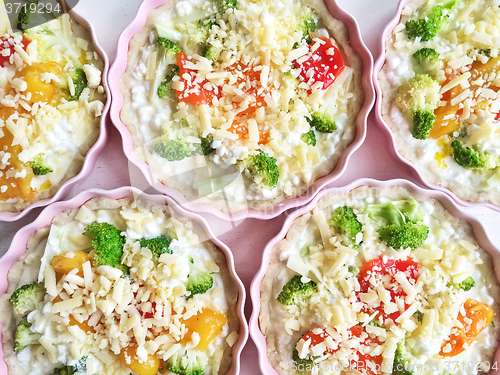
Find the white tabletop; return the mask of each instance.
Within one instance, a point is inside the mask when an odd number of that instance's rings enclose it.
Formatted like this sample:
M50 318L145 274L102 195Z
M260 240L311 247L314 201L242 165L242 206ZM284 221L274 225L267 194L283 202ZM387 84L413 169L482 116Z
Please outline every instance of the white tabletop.
M346 173L329 186L343 186L359 178L368 177L383 180L394 178L406 178L423 187L423 185L410 168L392 156L388 139L376 123L372 112L368 119L368 129L366 141L350 160ZM270 221L247 219L233 229L229 228L219 238L231 248L235 257L236 270L248 290L253 277L260 265L260 255L266 243L278 233L286 216L286 213ZM85 181L75 186L66 198L70 198L88 188L97 188L110 189L126 185L143 186L148 185L140 171L128 162L121 147L121 137L108 118L108 130L110 139L99 159L91 176ZM114 61L118 36L134 17L141 0L81 0L75 9L95 27L99 41L108 55L111 63ZM373 54L375 60L379 54L379 40L384 27L396 12L398 0L337 0L338 4L354 16L358 23L365 43ZM500 224L500 213L481 207L467 209L480 220L495 245L500 248L500 231L495 230ZM18 222L0 224L0 254L6 253L15 232L24 225L34 220L40 212L39 208ZM261 374L257 360L257 350L250 338L242 354L242 375ZM227 224L210 216L205 216L212 228L217 228L217 232ZM252 308L250 299L247 293L246 315L248 319Z

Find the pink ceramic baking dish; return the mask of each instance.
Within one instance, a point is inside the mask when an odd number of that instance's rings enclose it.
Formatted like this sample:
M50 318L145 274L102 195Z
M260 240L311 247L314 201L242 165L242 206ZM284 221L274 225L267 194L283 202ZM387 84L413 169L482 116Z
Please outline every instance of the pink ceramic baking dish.
M471 202L462 200L457 197L449 190L443 186L430 183L425 179L417 166L399 153L393 133L383 119L382 114L382 93L381 88L378 82L378 76L384 65L386 56L385 51L385 45L386 41L390 36L394 28L398 25L403 8L413 0L401 0L398 5L396 16L392 19L384 30L381 37L379 45L380 50L380 54L374 65L373 76L373 81L376 93L375 114L377 121L386 132L391 141L393 154L400 160L414 169L420 178L428 187L448 194L459 204L463 206L483 206L500 212L500 207L486 202Z
M297 207L304 204L309 200L322 188L329 183L337 179L344 171L350 157L362 144L366 135L366 120L374 101L374 93L372 81L372 72L373 60L371 55L361 38L357 23L350 15L345 12L332 0L325 0L326 5L333 16L343 22L347 27L351 46L360 57L363 64L362 86L365 94L365 101L356 120L356 132L355 139L343 152L335 168L330 174L319 179L301 196L288 199L277 205L269 211L243 210L227 214L208 205L188 201L186 197L176 190L166 186L153 176L151 169L146 162L139 158L135 152L132 138L129 131L120 118L120 112L123 106L123 96L118 87L118 80L126 70L129 45L130 40L145 24L148 13L166 3L167 0L145 0L141 5L134 20L121 34L118 43L116 59L109 72L109 84L113 99L110 112L112 121L122 135L124 152L128 159L139 168L153 187L162 193L170 195L187 209L194 211L211 214L224 220L231 221L241 220L247 217L252 218L269 219L277 216L286 210Z
M274 246L284 239L294 220L300 216L312 210L316 204L324 195L331 194L344 194L358 187L363 186L382 188L387 188L395 186L400 186L406 189L411 193L427 198L437 199L454 217L465 219L472 226L475 238L480 246L492 256L496 275L500 282L500 250L493 245L485 230L477 219L466 213L465 209L456 204L448 195L439 191L425 190L406 180L398 179L385 181L381 181L370 179L360 179L344 187L330 188L322 191L308 204L290 214L285 221L282 229L266 246L263 253L263 257L261 267L252 281L250 289L250 294L253 306L252 314L249 322L250 334L258 349L259 357L259 363L262 373L269 375L275 375L279 374L273 368L267 358L266 343L265 337L261 331L259 326L260 298L260 291L261 283L267 271L270 259L270 253ZM494 361L500 361L500 347L496 351ZM498 374L500 371L497 370L489 374Z
M111 100L110 92L107 80L107 73L109 69L109 59L97 40L97 36L94 28L88 21L72 9L69 13L72 19L85 28L90 32L95 49L104 63L104 69L102 73L102 84L107 95L107 99L101 116L100 125L100 134L97 140L87 153L81 171L75 176L64 183L52 198L36 201L21 212L0 212L0 221L5 221L10 222L20 219L33 209L45 206L53 202L58 201L64 198L66 194L70 191L74 184L85 179L89 176L93 169L100 153L104 147L107 139L106 120Z
M120 199L132 195L137 199L161 203L166 203L182 216L188 218L200 226L207 236L225 255L228 268L233 280L237 285L239 296L237 306L237 313L240 320L240 331L238 340L233 347L233 363L227 375L238 375L240 368L240 355L248 337L248 327L244 312L246 294L245 289L234 268L234 259L230 249L222 242L216 238L205 220L201 217L185 210L169 197L158 195L148 195L133 187L123 187L110 191L95 189L84 192L67 201L55 203L45 208L34 222L22 228L16 233L8 250L0 260L0 296L7 292L7 274L12 265L21 257L26 248L28 239L37 230L51 225L53 218L61 212L79 207L89 200L96 197L104 197L112 199ZM7 366L3 359L3 351L0 345L0 374L7 374Z

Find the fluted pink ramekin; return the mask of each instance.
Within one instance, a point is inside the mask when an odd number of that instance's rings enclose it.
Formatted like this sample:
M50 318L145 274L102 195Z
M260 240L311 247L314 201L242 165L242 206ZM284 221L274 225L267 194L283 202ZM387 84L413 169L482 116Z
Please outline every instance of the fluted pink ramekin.
M231 250L222 242L216 238L206 221L201 216L185 210L169 197L158 195L149 195L133 187L122 187L117 189L108 191L97 189L86 191L67 201L53 203L44 209L35 221L20 229L13 238L10 248L0 260L0 295L5 294L8 286L7 279L8 271L17 260L24 254L29 238L36 230L50 226L54 217L61 212L77 208L81 206L91 199L97 197L104 197L112 199L119 199L133 195L137 199L161 203L166 203L178 214L189 219L200 226L206 235L225 255L227 266L233 281L237 284L238 292L237 313L240 323L239 338L232 348L233 362L227 375L238 375L240 370L240 355L248 337L248 327L244 313L246 294L244 286L237 274L234 267L234 259ZM7 374L7 366L3 359L3 349L0 345L0 374Z
M419 187L410 181L399 179L385 181L381 181L370 179L360 179L344 187L330 188L322 191L307 205L291 213L284 222L282 229L266 246L263 253L263 257L261 267L252 281L250 289L250 295L253 306L252 314L249 322L250 334L257 347L259 355L259 363L262 373L269 375L278 375L268 360L266 347L266 339L259 327L259 315L261 303L261 284L269 265L271 251L279 242L285 238L294 220L312 210L320 199L327 194L345 194L358 187L365 186L380 188L387 188L396 186L400 186L406 189L411 193L425 198L436 199L455 217L466 220L472 227L474 236L480 246L492 256L497 279L500 281L500 250L493 245L484 228L476 218L466 213L465 209L457 204L446 194L440 191L427 190ZM500 361L500 348L497 348L494 358L496 362ZM500 374L500 370L496 370L489 373L491 375L496 375Z
M388 23L382 34L379 45L380 49L380 54L375 62L373 72L373 81L376 93L375 116L381 128L384 129L392 145L392 153L397 158L412 168L425 185L432 189L440 191L451 196L458 204L466 207L481 206L500 212L500 207L488 202L477 202L467 201L459 198L451 191L447 188L440 185L428 182L417 165L401 155L398 149L394 135L390 128L385 122L382 116L382 91L378 80L378 76L384 65L386 57L385 46L387 39L389 39L393 30L398 24L400 20L403 8L413 0L400 0L395 17Z
M127 55L129 48L129 43L133 36L141 30L145 24L148 13L166 3L168 0L145 0L139 8L136 16L132 22L121 34L118 42L116 59L109 72L109 83L113 99L110 112L112 121L122 135L124 152L128 159L141 170L150 184L157 190L172 197L187 210L203 213L208 213L227 221L237 221L247 218L270 219L289 209L298 207L308 202L321 188L337 179L345 171L347 163L351 156L362 144L366 135L366 120L374 102L374 92L372 80L373 60L371 55L361 38L358 26L354 18L344 11L332 0L325 0L326 5L332 16L345 24L349 34L350 45L363 62L362 86L365 96L365 100L356 120L356 134L354 140L342 153L333 171L327 175L315 181L304 194L298 197L287 199L266 211L259 211L250 209L229 213L225 213L207 204L202 204L191 202L180 192L164 185L154 176L149 165L135 154L133 142L130 132L121 120L120 113L124 102L124 98L118 87L118 81L125 71L127 66Z
M107 96L105 105L103 109L100 121L100 133L98 139L86 154L83 166L78 174L65 182L59 189L53 197L36 201L20 212L0 212L0 221L13 222L23 217L34 208L38 208L63 199L66 195L76 183L85 179L91 174L100 153L104 147L107 139L106 120L110 105L111 97L107 79L107 75L109 68L109 60L105 52L99 43L97 37L95 30L89 22L75 11L71 10L69 13L72 19L89 31L91 35L93 45L96 51L104 63L104 68L102 74L102 85Z

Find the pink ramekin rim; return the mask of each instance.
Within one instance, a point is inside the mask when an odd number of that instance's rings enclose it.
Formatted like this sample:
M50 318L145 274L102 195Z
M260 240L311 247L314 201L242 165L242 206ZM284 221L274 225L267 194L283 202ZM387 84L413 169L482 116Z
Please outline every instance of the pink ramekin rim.
M111 120L122 136L124 152L129 161L140 169L151 186L161 193L169 195L185 208L191 211L210 214L220 219L231 222L251 218L265 220L273 218L290 209L298 207L306 203L326 185L338 179L345 171L349 160L352 155L362 144L366 138L367 124L367 119L375 100L375 94L373 86L373 57L362 40L357 22L332 0L326 0L325 3L330 13L346 25L349 35L351 46L362 60L363 69L362 78L362 87L365 94L365 99L362 107L356 119L356 134L353 140L342 153L335 168L330 174L315 181L308 189L306 194L295 198L286 199L268 211L242 210L232 213L225 213L207 204L201 204L190 202L178 191L164 185L154 177L148 164L137 156L133 149L133 142L130 132L120 119L120 112L124 102L123 96L118 87L118 80L126 70L127 54L130 40L145 24L148 12L169 0L145 0L139 7L136 17L124 30L120 36L118 41L116 58L109 71L109 82L111 93L113 98L110 110Z
M217 238L204 218L183 208L174 200L168 196L162 195L149 195L134 187L121 187L113 190L91 189L81 193L69 200L56 202L44 208L36 220L20 229L14 237L8 250L0 259L0 266L4 271L0 277L0 296L6 293L8 285L7 280L8 271L12 266L24 253L29 238L36 230L50 225L54 217L61 212L79 207L89 200L95 197L104 197L112 199L119 199L131 195L139 195L151 201L167 202L177 213L198 223L214 244L221 249L226 258L226 263L232 278L236 282L239 294L236 308L240 324L239 338L232 348L233 362L230 369L226 375L239 375L241 352L248 338L248 326L244 311L246 292L244 285L236 272L232 253L228 246ZM0 345L0 373L7 374L7 366L3 358L3 346Z
M89 31L91 35L94 47L96 51L102 59L104 63L104 68L102 74L102 85L107 96L105 105L102 112L100 122L100 134L94 145L90 148L85 157L83 165L79 173L75 176L63 183L55 195L49 198L40 200L35 202L20 212L0 212L0 221L8 222L12 222L20 219L26 215L33 209L46 206L54 202L62 200L75 184L87 178L93 170L97 160L107 140L107 135L106 122L107 116L111 103L111 95L108 83L109 59L106 53L98 41L97 35L94 28L89 21L72 9L69 13L74 20Z
M464 211L465 207L458 205L448 194L438 191L421 188L409 180L397 179L382 181L366 178L362 178L344 186L325 189L318 194L305 206L291 213L286 219L281 230L264 248L261 266L252 281L250 288L250 296L253 308L249 323L250 335L257 348L259 356L259 365L262 372L268 375L278 375L268 360L265 337L259 328L259 315L261 303L260 296L260 290L261 284L269 265L271 252L274 246L284 239L294 220L300 216L312 210L320 199L328 194L343 194L361 186L367 186L381 188L386 188L400 185L411 193L427 198L435 199L443 205L445 209L456 217L466 220L472 227L474 236L481 247L490 254L493 260L496 277L500 282L500 250L494 246L486 231L478 219ZM496 350L494 357L496 361L500 360L500 345ZM500 373L500 369L498 372L490 372L491 375Z
M426 186L431 189L438 190L450 196L460 205L466 207L485 207L500 212L500 207L488 202L481 201L477 202L467 201L457 197L453 192L446 187L428 182L421 172L419 167L414 163L402 156L397 147L396 141L392 131L385 122L382 116L382 91L378 80L378 76L384 65L386 56L385 49L385 42L390 36L394 28L398 25L402 13L403 7L414 0L400 0L398 4L396 15L387 25L382 34L379 43L380 52L379 56L375 61L373 72L373 83L376 94L376 100L374 108L376 121L380 127L384 130L392 145L391 151L395 157L413 169L415 173Z

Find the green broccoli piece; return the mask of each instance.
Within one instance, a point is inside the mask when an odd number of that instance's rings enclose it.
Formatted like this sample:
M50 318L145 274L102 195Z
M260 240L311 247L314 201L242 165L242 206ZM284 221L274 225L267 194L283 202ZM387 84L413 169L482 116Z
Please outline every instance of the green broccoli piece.
M420 37L420 41L428 41L434 38L441 27L447 22L450 13L452 13L457 4L457 0L452 0L440 5L434 5L426 15L418 19L409 20L405 23L407 34L409 39L414 39ZM445 9L447 12L446 16L444 13Z
M198 21L198 26L195 30L190 30L189 35L189 40L195 44L198 45L206 43L206 42L209 37L212 26L216 24L215 20L208 18L210 19L203 19Z
M237 5L237 0L216 0L216 4L219 10L223 12L224 12L230 9L236 9Z
M331 114L327 113L315 112L311 114L311 119L307 119L311 127L314 127L318 131L324 133L331 133L337 129L336 124Z
M315 146L316 144L316 138L315 134L314 129L311 129L310 131L301 135L301 140L305 143L309 145Z
M401 225L393 224L382 227L378 230L380 240L386 242L387 246L397 249L402 248L409 248L414 249L419 247L424 243L428 236L429 230L427 226L421 224L405 223Z
M439 59L439 55L434 49L430 48L421 48L414 53L413 56L418 62L427 60L428 61L433 60L437 60Z
M41 12L36 10L41 8L38 7L39 1L30 0L22 5L19 10L17 28L22 31L24 31L28 29L49 21L52 15L53 14Z
M353 265L349 266L348 267L348 271L353 277L357 277L359 273L359 268Z
M192 263L190 266L190 272L187 281L185 285L187 291L191 293L185 298L188 299L192 298L195 294L202 294L206 292L213 287L213 278L210 274L199 269Z
M165 80L161 82L161 83L158 87L157 92L158 96L160 99L169 98L171 97L172 87L172 81L175 76L179 75L179 70L178 66L175 66L175 67L170 73L166 75Z
M299 26L300 31L302 31L302 38L303 40L304 38L309 45L312 41L311 34L315 32L317 27L316 22L310 13L305 13L298 18Z
M67 366L60 368L55 369L52 375L73 375L76 373L81 373L85 371L86 369L86 361L87 357L85 356L80 359L74 366Z
M403 340L398 343L394 358L393 364L392 375L414 375L414 371L412 371L412 364L414 364L414 360L412 355L408 351L405 346L405 342Z
M83 234L91 239L92 246L95 250L94 257L94 261L99 265L105 265L115 267L121 266L121 259L123 252L123 247L126 239L121 235L121 231L111 224L104 222L100 222L94 221L84 229Z
M217 61L219 58L223 48L217 47L209 43L207 43L204 47L202 54L203 56L204 57L208 59L213 61Z
M148 248L152 252L155 257L159 257L165 253L172 254L172 250L168 248L172 240L176 238L175 233L171 232L167 236L161 235L157 237L148 239L144 238L139 240L141 248L142 247Z
M298 352L295 348L292 355L292 359L294 368L299 374L304 375L309 375L311 374L313 369L319 365L314 362L314 359L317 357L306 356L306 358L301 359L299 356Z
M158 37L156 43L157 45L161 50L163 57L170 61L175 61L177 57L178 54L182 51L180 47L177 46L175 42L174 42L169 39L162 37Z
M289 281L283 286L283 289L277 297L277 301L286 306L292 305L296 305L300 307L305 307L307 304L307 298L317 291L316 283L312 281L312 280L306 283L302 283L300 275L296 275Z
M162 135L159 140L154 146L153 149L159 156L168 160L169 161L179 161L191 156L193 152L192 151L188 142L179 138L177 139L169 139L167 135Z
M415 110L412 115L413 118L412 123L413 124L412 133L413 137L420 140L424 140L429 138L429 132L433 129L436 116L432 111L422 110Z
M34 175L45 175L49 173L53 172L53 168L52 168L45 163L44 158L44 154L38 154L33 160L29 162L29 164L32 169Z
M332 214L331 222L334 227L348 238L348 242L343 244L346 246L350 246L355 249L359 248L359 244L356 241L357 234L362 232L362 224L358 220L355 213L354 214L353 209L347 206L341 206L336 208L333 215Z
M187 351L183 352L177 352L168 360L167 365L167 369L171 372L180 375L203 375L208 362L207 358L201 353L196 351Z
M259 186L263 188L267 188L271 189L276 187L278 182L279 176L279 169L277 165L277 160L273 157L261 150L257 155L251 155L245 158L245 163L246 167L252 176L254 180Z
M468 291L474 287L475 283L474 279L471 277L467 277L466 279L459 283L455 283L451 282L448 283L448 287L451 287L455 289L461 289L465 291Z
M87 86L87 78L85 73L83 69L81 68L76 68L74 71L70 72L70 76L72 80L74 88L74 95L68 94L67 99L69 101L77 101L80 97L83 91Z
M413 119L413 136L417 139L427 139L429 136L429 132L432 128L435 117L433 112L437 107L440 101L440 84L427 74L417 74L399 87L396 101L396 105L404 112L411 114Z
M424 316L423 312L419 311L416 311L413 315L414 318L420 323L422 323L423 319L423 314Z
M43 283L39 283L35 281L35 282L28 284L22 286L13 292L9 300L13 305L14 311L18 314L24 314L35 310L40 302L43 301L45 294L45 289Z
M307 256L309 256L310 252L310 246L312 245L307 245L307 244L303 246L300 251L300 257L303 258Z
M468 169L487 168L489 164L489 157L487 153L481 152L469 147L464 146L462 141L456 139L451 143L451 147L453 152L453 156L458 165Z
M16 329L14 351L19 352L23 350L28 346L37 343L41 336L39 333L34 332L30 330L31 325L27 320L27 316L24 316L19 323Z
M212 144L214 140L213 134L210 134L206 136L208 137L200 137L201 142L200 146L200 150L202 154L206 156L216 150L213 147L212 149Z
M189 262L193 264L194 262L193 256L192 258L191 256L188 258Z
M414 249L419 247L424 243L428 236L429 228L421 223L423 219L424 215L419 205L413 198L409 200L397 201L391 203L375 204L371 204L367 206L366 211L371 217L379 217L385 219L387 224L380 227L378 231L380 240L386 242L387 246L391 247L395 249L406 248Z
M489 58L491 57L491 49L480 49L478 52L478 53L483 55Z

